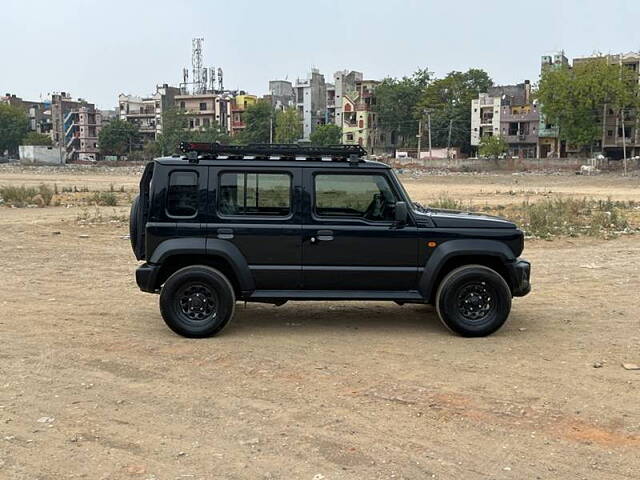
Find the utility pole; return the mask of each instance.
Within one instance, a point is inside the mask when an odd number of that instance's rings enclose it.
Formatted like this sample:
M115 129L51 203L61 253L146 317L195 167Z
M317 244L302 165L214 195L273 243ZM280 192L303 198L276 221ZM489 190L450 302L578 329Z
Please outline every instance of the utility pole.
M621 109L620 117L622 128L622 132L623 154L624 176L627 176L627 164L626 143L625 126L624 111L625 110Z
M427 112L428 120L428 136L429 154L429 158L431 162L433 160L432 155L432 148L431 127L431 112L429 111Z
M450 119L449 126L448 134L447 147L447 159L451 158L450 157L450 148L452 131L452 127L453 119Z
M421 145L421 141L422 123L422 119L418 119L418 133L416 136L418 140L417 141L417 159L418 163L420 161Z
M273 115L271 115L270 118L270 124L269 135L270 133L269 139L269 143L272 144L273 142Z

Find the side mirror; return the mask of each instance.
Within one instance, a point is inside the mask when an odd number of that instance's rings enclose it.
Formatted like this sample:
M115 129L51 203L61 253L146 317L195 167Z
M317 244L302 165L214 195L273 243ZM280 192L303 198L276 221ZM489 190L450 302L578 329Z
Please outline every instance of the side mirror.
M395 222L396 226L401 226L407 224L408 212L408 208L406 202L399 201L401 202L396 202L395 207Z

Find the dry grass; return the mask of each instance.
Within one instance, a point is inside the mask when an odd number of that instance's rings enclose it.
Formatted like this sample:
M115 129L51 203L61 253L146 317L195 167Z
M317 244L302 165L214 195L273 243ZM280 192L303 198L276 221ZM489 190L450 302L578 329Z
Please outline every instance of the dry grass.
M44 207L50 205L54 194L54 189L45 184L41 184L37 187L17 186L0 186L0 198L2 202L15 207L25 207L29 205L36 205L39 207Z

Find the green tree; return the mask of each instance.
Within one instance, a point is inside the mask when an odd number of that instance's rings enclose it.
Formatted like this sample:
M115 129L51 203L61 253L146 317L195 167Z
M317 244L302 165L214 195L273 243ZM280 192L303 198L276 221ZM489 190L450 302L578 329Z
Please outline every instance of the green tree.
M639 107L640 91L636 73L618 64L611 64L606 57L599 57L575 64L573 68L564 67L545 70L542 75L536 95L541 105L541 109L547 119L558 126L561 139L584 150L591 149L601 140L604 128L603 122L605 117L604 112L609 109L617 113L633 111Z
M136 126L128 122L116 118L101 129L99 135L99 144L100 152L104 155L112 155L123 156L129 153L133 150L139 148L140 142L140 134Z
M270 103L265 101L260 101L248 107L244 113L244 119L245 127L237 139L241 143L245 143L249 144L256 143L268 143L270 139L270 134L271 122L273 114L273 109Z
M49 146L53 144L50 136L43 134L31 131L26 134L23 138L21 142L22 145Z
M184 113L175 108L171 108L163 111L161 122L162 132L157 139L160 149L161 155L171 155L179 152L179 145L181 141L186 141L185 132L188 127L188 119Z
M417 107L425 89L431 81L433 75L426 69L420 69L411 76L400 79L392 78L386 78L375 88L376 104L375 109L377 113L378 125L380 129L390 133L393 143L398 146L415 146L418 123L418 114Z
M508 145L504 139L500 136L484 136L481 140L479 148L479 155L483 157L493 158L497 158L506 153L508 149Z
M5 104L0 104L0 156L7 150L12 154L16 152L24 136L28 133L29 127L28 117L24 111L16 107Z
M342 132L341 128L333 124L318 125L311 134L309 139L311 144L323 146L330 145L334 145L342 143Z
M288 108L284 110L276 112L275 127L275 143L295 143L302 135L302 126L298 112L295 108Z
M438 147L454 146L459 147L465 153L471 153L470 139L471 111L470 107L472 99L477 98L478 94L485 91L494 84L486 72L480 69L471 69L465 72L452 71L444 78L434 80L426 87L418 105L418 109L420 113L431 112L431 131L432 145ZM451 128L451 135L449 144L449 132Z

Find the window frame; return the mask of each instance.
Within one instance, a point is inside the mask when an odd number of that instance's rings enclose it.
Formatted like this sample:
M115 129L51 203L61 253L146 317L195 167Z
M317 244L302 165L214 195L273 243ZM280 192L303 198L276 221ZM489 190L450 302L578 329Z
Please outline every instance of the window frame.
M217 171L216 185L215 212L219 219L236 219L263 220L275 220L279 221L291 219L294 214L294 176L292 172L288 170L260 170L252 169L248 170L230 169ZM246 214L237 214L233 215L225 214L220 211L221 189L221 177L226 174L230 174L247 175L254 174L258 175L263 174L271 175L275 174L287 176L289 179L289 211L287 215L282 215Z
M374 226L385 226L393 225L394 220L372 220L359 216L332 216L322 215L317 212L317 178L319 175L336 176L378 176L383 178L396 198L396 203L400 201L406 201L403 195L399 192L394 183L384 172L368 171L348 172L328 171L324 171L321 170L313 172L312 185L313 197L311 207L311 214L313 219L317 221L332 222L353 222L355 221Z
M196 219L200 211L200 200L199 196L200 184L200 172L196 170L190 169L176 169L170 171L167 181L167 186L165 202L165 213L168 218L177 219ZM190 216L175 215L169 212L169 194L171 186L171 180L172 176L177 173L189 173L195 175L196 199L196 210L194 214Z

